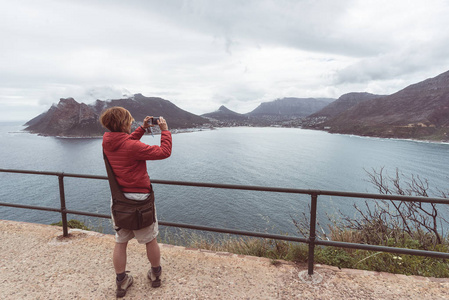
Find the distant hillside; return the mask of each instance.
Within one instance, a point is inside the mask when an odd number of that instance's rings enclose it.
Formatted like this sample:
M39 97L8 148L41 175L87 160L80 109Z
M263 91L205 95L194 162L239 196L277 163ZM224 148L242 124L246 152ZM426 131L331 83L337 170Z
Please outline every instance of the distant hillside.
M245 114L240 114L229 109L222 105L217 111L200 115L203 117L209 118L221 121L243 121L248 120L248 116L244 115Z
M134 118L138 122L142 122L146 115L163 116L167 121L169 128L191 128L208 122L206 119L183 110L178 107L169 101L160 98L146 97L140 94L137 94L130 98L104 101L98 100L92 105L87 105L83 103L79 103L72 98L62 98L58 104L53 106L46 112L27 122L25 125L28 126L25 130L43 135L56 136L97 136L102 135L105 131L100 124L98 119L102 111L107 108L114 106L121 106L129 110Z
M137 122L141 122L146 115L165 116L170 128L192 128L208 123L218 126L266 126L303 127L329 130L330 132L371 136L439 140L449 140L449 71L437 76L409 86L391 95L384 96L365 93L349 93L342 96L337 100L328 98L284 98L262 103L250 113L242 114L234 112L223 106L214 112L198 116L183 110L167 100L137 94L130 98L104 101L98 100L92 105L81 104L72 98L60 99L60 103L52 105L49 110L26 123L26 130L43 135L58 136L99 136L105 131L99 124L98 117L104 109L113 106L122 106L129 110Z
M282 98L270 102L266 102L262 103L255 109L247 114L252 117L259 116L281 116L287 119L294 116L297 117L304 117L314 113L320 110L335 100L336 99L324 98Z
M330 127L330 132L385 137L428 139L446 140L449 133L449 71L448 71L437 76L409 86L391 95L364 101L356 105L344 112L324 122L322 126Z
M348 93L343 95L336 100L317 112L313 113L308 117L327 117L327 118L336 116L341 113L351 108L359 103L367 100L371 100L377 98L382 97L381 95L377 95L364 92L354 92Z

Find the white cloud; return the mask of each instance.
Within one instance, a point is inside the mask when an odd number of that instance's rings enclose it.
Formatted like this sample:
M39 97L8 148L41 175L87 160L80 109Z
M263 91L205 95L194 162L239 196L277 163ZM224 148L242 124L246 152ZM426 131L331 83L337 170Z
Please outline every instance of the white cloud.
M51 94L46 94L39 99L39 104L44 105L50 105L58 102L60 98L73 98L79 102L83 102L89 104L94 102L99 99L103 100L112 99L117 99L131 97L134 93L129 91L125 88L119 88L108 86L90 86L86 87L80 86L53 86L51 89Z

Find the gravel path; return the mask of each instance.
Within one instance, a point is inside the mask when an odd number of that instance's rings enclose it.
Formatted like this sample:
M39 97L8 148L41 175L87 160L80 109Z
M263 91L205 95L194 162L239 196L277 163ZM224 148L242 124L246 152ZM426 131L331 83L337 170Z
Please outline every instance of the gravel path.
M152 289L145 276L149 266L147 261L144 247L133 240L128 246L128 267L135 280L133 286L129 289L125 299L423 299L449 299L449 279L438 279L345 269L340 270L334 267L316 265L314 276L308 277L305 264L300 266L285 262L275 265L268 259L173 246L161 244L163 273L162 288ZM62 238L62 228L46 225L0 220L0 299L115 299L115 276L112 265L111 256L114 240L114 236L79 230L71 230L68 238Z

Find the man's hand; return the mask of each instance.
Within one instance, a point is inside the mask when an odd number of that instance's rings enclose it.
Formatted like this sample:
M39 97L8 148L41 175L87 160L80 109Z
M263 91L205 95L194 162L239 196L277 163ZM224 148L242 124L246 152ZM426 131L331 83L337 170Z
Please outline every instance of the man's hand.
M147 128L155 126L156 125L153 125L149 124L149 121L154 117L150 116L146 116L143 122L143 123L142 127L146 129Z
M160 117L158 121L158 125L159 125L161 131L168 130L168 126L165 119L162 117Z
M168 126L165 119L163 117L159 117L158 121L157 121L161 131L166 130L168 130ZM152 116L149 116L145 117L142 127L146 129L150 127L153 127L157 125L153 124L150 124L149 121L154 117Z

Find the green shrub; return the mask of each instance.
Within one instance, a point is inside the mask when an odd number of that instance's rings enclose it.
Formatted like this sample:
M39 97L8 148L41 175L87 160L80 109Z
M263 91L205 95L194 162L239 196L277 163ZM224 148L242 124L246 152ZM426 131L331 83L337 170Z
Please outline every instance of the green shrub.
M86 230L91 230L91 228L90 228L84 224L84 223L80 221L75 219L70 219L72 220L67 221L67 226L70 228L72 228ZM56 223L52 223L51 225L58 226L63 226L62 221L60 221Z

